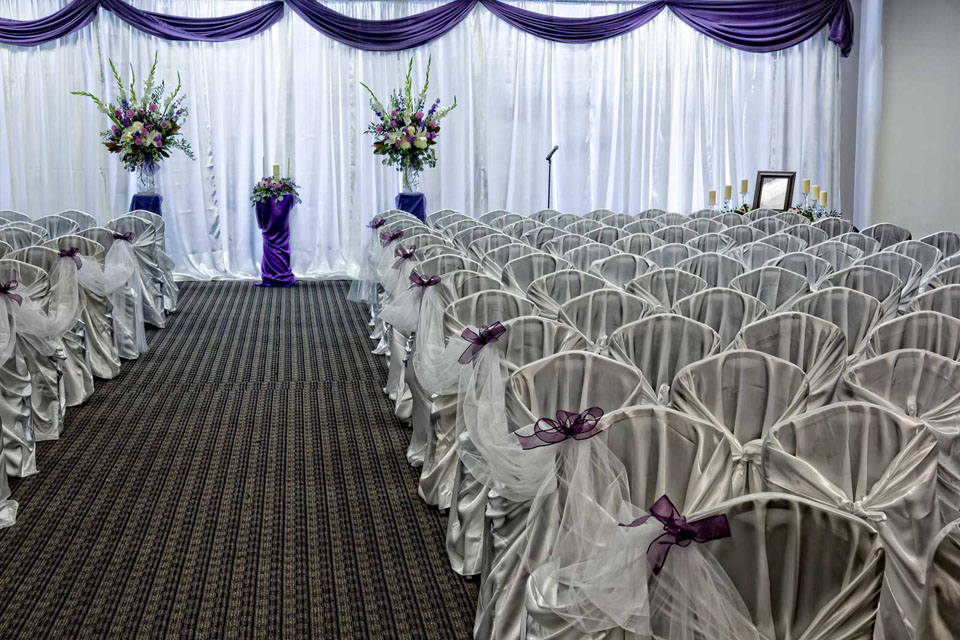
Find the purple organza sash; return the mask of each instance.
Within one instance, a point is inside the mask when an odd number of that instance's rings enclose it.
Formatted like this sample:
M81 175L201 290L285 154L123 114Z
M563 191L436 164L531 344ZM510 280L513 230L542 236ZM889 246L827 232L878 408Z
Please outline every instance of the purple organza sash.
M491 344L497 342L500 336L504 334L507 329L501 322L498 321L489 326L482 326L478 333L468 328L464 329L460 336L471 344L462 354L458 360L460 364L467 364L473 361L486 344Z
M409 277L409 279L412 283L409 288L420 287L425 288L439 284L441 282L441 278L437 275L433 275L426 279L416 272L412 272Z
M647 556L654 573L658 575L663 566L670 548L674 546L687 547L693 542L700 543L731 536L726 515L722 514L708 517L691 523L677 509L667 495L662 495L647 510L651 513L622 526L635 527L642 525L652 517L663 524L664 532L650 543L647 550Z
M75 263L78 270L82 268L82 262L78 254L79 252L78 247L70 247L69 249L59 250L59 256L62 258L67 258L72 259Z
M406 260L415 260L416 258L415 252L417 247L416 245L412 245L409 249L404 248L402 244L395 249L394 254L398 259L394 263L392 266L393 269L399 269Z
M583 440L591 437L599 433L598 422L603 415L603 410L597 407L592 407L580 413L559 410L556 415L556 420L541 417L534 425L534 433L527 436L521 435L517 436L523 449L527 450L559 443L568 439Z
M120 233L114 232L113 235L114 240L123 240L132 243L134 240L135 236L133 232L127 232L122 234Z
M386 247L393 242L403 237L404 232L402 229L389 233L381 233L382 246Z
M15 279L4 283L0 284L0 295L4 295L12 299L16 304L21 305L22 303L22 296L11 292L19 287L19 283Z

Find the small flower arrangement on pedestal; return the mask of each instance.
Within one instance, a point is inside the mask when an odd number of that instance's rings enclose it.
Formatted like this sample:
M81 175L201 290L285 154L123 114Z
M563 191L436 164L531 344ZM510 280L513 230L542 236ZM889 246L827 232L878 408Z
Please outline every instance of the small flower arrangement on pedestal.
M272 199L278 200L287 195L292 195L297 204L302 202L298 192L299 186L290 178L282 178L266 176L255 184L251 197L251 202L255 204L267 202Z
M733 208L732 205L724 203L721 207L720 210L721 213L737 213L743 215L748 213L753 209L750 205L745 202L736 208Z
M790 211L801 215L813 222L826 218L835 217L842 217L842 213L836 210L825 208L814 201L809 203L800 203L790 209Z
M404 88L393 92L390 97L389 106L384 106L368 86L360 82L370 95L370 106L377 118L364 132L374 136L374 153L383 157L382 164L395 167L403 173L404 191L409 193L417 191L419 186L418 175L427 167L435 167L437 160L434 148L440 129L440 121L457 106L456 96L452 106L441 108L439 98L428 107L426 103L432 59L428 60L425 83L419 94L414 96L412 89L412 77L413 59L408 66Z
M131 79L128 87L124 85L111 59L109 63L118 87L117 103L106 103L92 94L84 91L73 91L72 94L91 98L101 112L108 116L112 124L110 128L100 133L103 143L111 153L119 154L125 169L138 174L138 193L153 193L155 189L154 177L162 160L169 157L172 149L180 149L190 160L195 160L190 144L182 135L182 126L189 111L183 103L185 96L180 95L180 77L178 72L178 84L173 93L164 99L165 84L161 81L158 86L155 81L157 53L140 96L136 90L136 76L131 65Z

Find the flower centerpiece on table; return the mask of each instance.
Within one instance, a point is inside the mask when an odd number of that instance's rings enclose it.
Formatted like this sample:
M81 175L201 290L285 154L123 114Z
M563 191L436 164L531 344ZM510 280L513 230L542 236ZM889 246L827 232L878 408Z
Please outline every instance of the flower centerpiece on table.
M117 84L118 93L116 103L106 103L89 92L73 90L72 94L91 98L97 106L111 121L111 127L101 133L102 142L111 153L119 154L125 169L138 174L138 193L153 193L155 189L154 177L162 160L169 157L172 149L180 149L190 160L195 160L190 144L183 136L182 127L189 110L183 103L185 96L180 94L181 85L179 72L177 86L173 93L164 98L165 88L164 82L156 83L157 54L140 95L136 91L136 76L132 66L129 86L124 85L112 60L108 60Z
M272 199L279 200L287 195L292 195L297 204L302 202L298 191L299 185L295 184L291 178L278 178L269 176L265 176L255 185L251 196L251 202L255 205L259 203L267 202Z
M435 147L440 129L440 121L457 106L456 96L452 106L441 108L439 98L427 108L427 94L432 58L427 63L425 84L419 94L413 95L412 84L413 59L409 61L404 88L392 92L388 106L384 106L367 84L360 83L371 95L370 106L377 119L369 125L365 132L374 136L374 153L383 157L382 164L395 167L403 173L403 189L408 193L417 191L419 186L418 175L427 167L435 167L437 161Z
M831 217L842 217L841 212L823 207L814 201L805 204L801 203L790 209L791 212L798 213L812 222Z

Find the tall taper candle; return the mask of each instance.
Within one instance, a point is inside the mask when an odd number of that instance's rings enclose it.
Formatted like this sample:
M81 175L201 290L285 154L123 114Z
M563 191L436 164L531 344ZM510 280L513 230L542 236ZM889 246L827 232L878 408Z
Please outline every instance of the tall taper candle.
M728 200L732 199L732 185L725 185L724 190L724 199Z
M743 194L747 193L748 189L748 179L741 179L740 186L740 193Z
M267 174L267 167L265 159L265 156L262 156L262 172L261 177L265 177Z
M820 186L818 185L813 185L812 190L812 195L814 200L816 200L819 198L820 190Z
M810 180L808 179L803 179L802 184L802 188L801 192L804 194L809 194L810 192Z
M824 190L820 192L819 197L820 203L822 207L826 207L828 202L828 192Z
M287 170L286 177L290 178L290 160L288 156L287 165Z
M708 202L711 206L716 204L716 200L717 192L714 190L710 190L708 196Z

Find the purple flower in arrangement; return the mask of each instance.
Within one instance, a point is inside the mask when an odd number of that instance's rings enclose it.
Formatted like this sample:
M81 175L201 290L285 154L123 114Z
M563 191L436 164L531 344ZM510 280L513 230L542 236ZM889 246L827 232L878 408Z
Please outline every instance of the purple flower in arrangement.
M391 128L395 128L397 127L397 123L395 120L391 120L390 122L390 126Z
M146 127L141 127L140 132L140 133L142 136L146 136L148 132Z
M425 137L429 140L433 140L436 136L436 134L432 132L427 132Z
M119 118L122 117L123 113L121 110L122 109L116 109L115 112L115 116Z
M157 105L153 103L150 103L148 108L149 108L150 111L153 112L157 111Z
M167 120L163 120L160 124L161 128L169 128L170 124Z
M134 113L133 110L129 109L127 109L127 110L124 115L125 115L125 117L129 119L134 117Z
M128 118L124 118L122 121L123 126L130 126L131 122Z
M136 145L141 146L143 142L143 140L138 136L136 136L134 140Z
M118 133L120 131L119 127L115 125L114 124L111 128L114 134Z
M377 125L376 130L376 131L378 134L383 132L383 129L382 125Z
M437 121L434 120L430 122L430 126L432 127L436 127L438 126Z
M418 119L422 120L424 118L424 114L422 111L418 111L415 115L415 118Z
M394 117L398 115L398 111L395 109L391 111L391 117L392 115Z
M162 147L162 136L158 135L154 137L154 141L157 147Z

